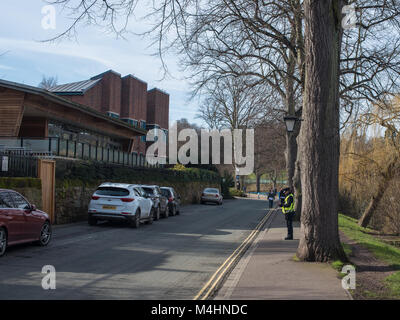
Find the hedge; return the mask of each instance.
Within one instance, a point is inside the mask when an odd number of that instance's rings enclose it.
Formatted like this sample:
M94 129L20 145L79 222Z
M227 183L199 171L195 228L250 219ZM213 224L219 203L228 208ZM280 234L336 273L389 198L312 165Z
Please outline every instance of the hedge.
M25 188L33 188L41 190L41 181L39 178L21 177L0 177L0 188L6 189Z
M172 168L167 169L163 168L132 168L96 162L86 161L79 161L57 160L56 167L56 180L70 181L71 184L74 181L83 181L88 184L96 183L100 180L105 181L135 183L135 181L184 182L198 181L219 183L221 179L218 173L212 171L196 168L186 168L183 170L176 170Z

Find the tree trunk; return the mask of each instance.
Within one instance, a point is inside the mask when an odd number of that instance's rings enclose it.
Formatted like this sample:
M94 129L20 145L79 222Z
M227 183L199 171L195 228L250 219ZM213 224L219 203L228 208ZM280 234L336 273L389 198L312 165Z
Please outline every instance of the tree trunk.
M358 224L362 227L366 228L370 222L371 219L384 194L388 187L390 182L393 178L395 173L395 168L398 158L396 157L391 160L391 161L386 168L384 174L383 172L383 177L379 183L377 193L372 198L368 206L360 219Z
M296 161L296 165L294 179L295 202L295 210L296 214L294 218L295 221L300 221L301 217L302 196L301 186L301 182L300 167L299 161Z
M300 148L299 152L302 193L301 235L297 255L299 259L307 261L317 261L324 262L339 259L345 262L346 258L340 242L338 228L338 201L339 137L339 59L342 34L341 25L341 10L343 5L342 0L305 0L304 4L305 22L305 86L302 115L304 120L301 126L299 141Z
M261 192L260 191L260 184L261 174L256 174L256 185L257 193Z
M289 187L293 188L294 184L295 165L297 156L297 150L298 146L297 144L295 132L291 132L293 133L287 133L286 136L286 142L287 147L286 156L286 166L288 178L288 182L287 183Z
M287 110L287 114L291 116L295 116L295 109L294 86L294 80L292 76L294 75L296 64L296 58L292 52L289 52L287 71L288 76L286 77L285 84L285 92L286 90L285 102ZM293 179L295 171L295 165L297 154L297 132L286 132L286 166L288 177L288 186L293 188ZM293 31L292 36L292 43L294 40L296 35Z

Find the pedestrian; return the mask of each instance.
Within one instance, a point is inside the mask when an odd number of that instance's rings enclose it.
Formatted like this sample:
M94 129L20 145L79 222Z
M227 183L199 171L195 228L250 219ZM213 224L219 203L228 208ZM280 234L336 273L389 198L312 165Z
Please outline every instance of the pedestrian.
M293 240L293 218L295 214L294 207L294 197L293 192L291 188L287 188L285 194L285 198L284 202L282 206L282 211L285 216L288 232L288 234L285 240Z
M285 197L286 197L285 194L287 190L287 188L282 188L279 193L280 205L282 207L284 203Z
M270 190L268 194L269 206L270 209L273 208L273 204L275 197L275 196L272 190Z

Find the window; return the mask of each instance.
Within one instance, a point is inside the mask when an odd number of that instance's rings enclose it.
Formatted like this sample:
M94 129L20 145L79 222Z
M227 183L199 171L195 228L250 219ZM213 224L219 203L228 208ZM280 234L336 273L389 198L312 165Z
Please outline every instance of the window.
M157 194L156 190L150 187L143 187L143 189L145 192L146 193L149 195L153 195L157 196Z
M170 191L167 189L161 189L161 194L165 197L169 198L171 195L170 196Z
M15 208L24 209L28 209L30 206L30 204L19 194L15 192L12 192L11 194L11 198L12 196L14 202L14 206Z
M140 123L140 128L145 129L146 129L146 121L141 120Z
M99 187L96 191L96 195L111 196L127 196L130 194L129 190L123 188L113 187Z
M0 208L13 208L14 206L14 204L10 193L8 192L4 192L0 193Z

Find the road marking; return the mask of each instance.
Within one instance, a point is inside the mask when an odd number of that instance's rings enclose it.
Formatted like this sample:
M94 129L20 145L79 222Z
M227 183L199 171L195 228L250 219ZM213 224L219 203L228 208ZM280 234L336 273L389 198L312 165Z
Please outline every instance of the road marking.
M250 234L241 244L224 262L217 270L199 292L192 300L206 300L216 288L220 281L226 274L230 269L234 262L237 262L244 252L247 250L251 243L260 231L272 214L276 209L272 210L269 210L267 214L263 218L256 227Z

